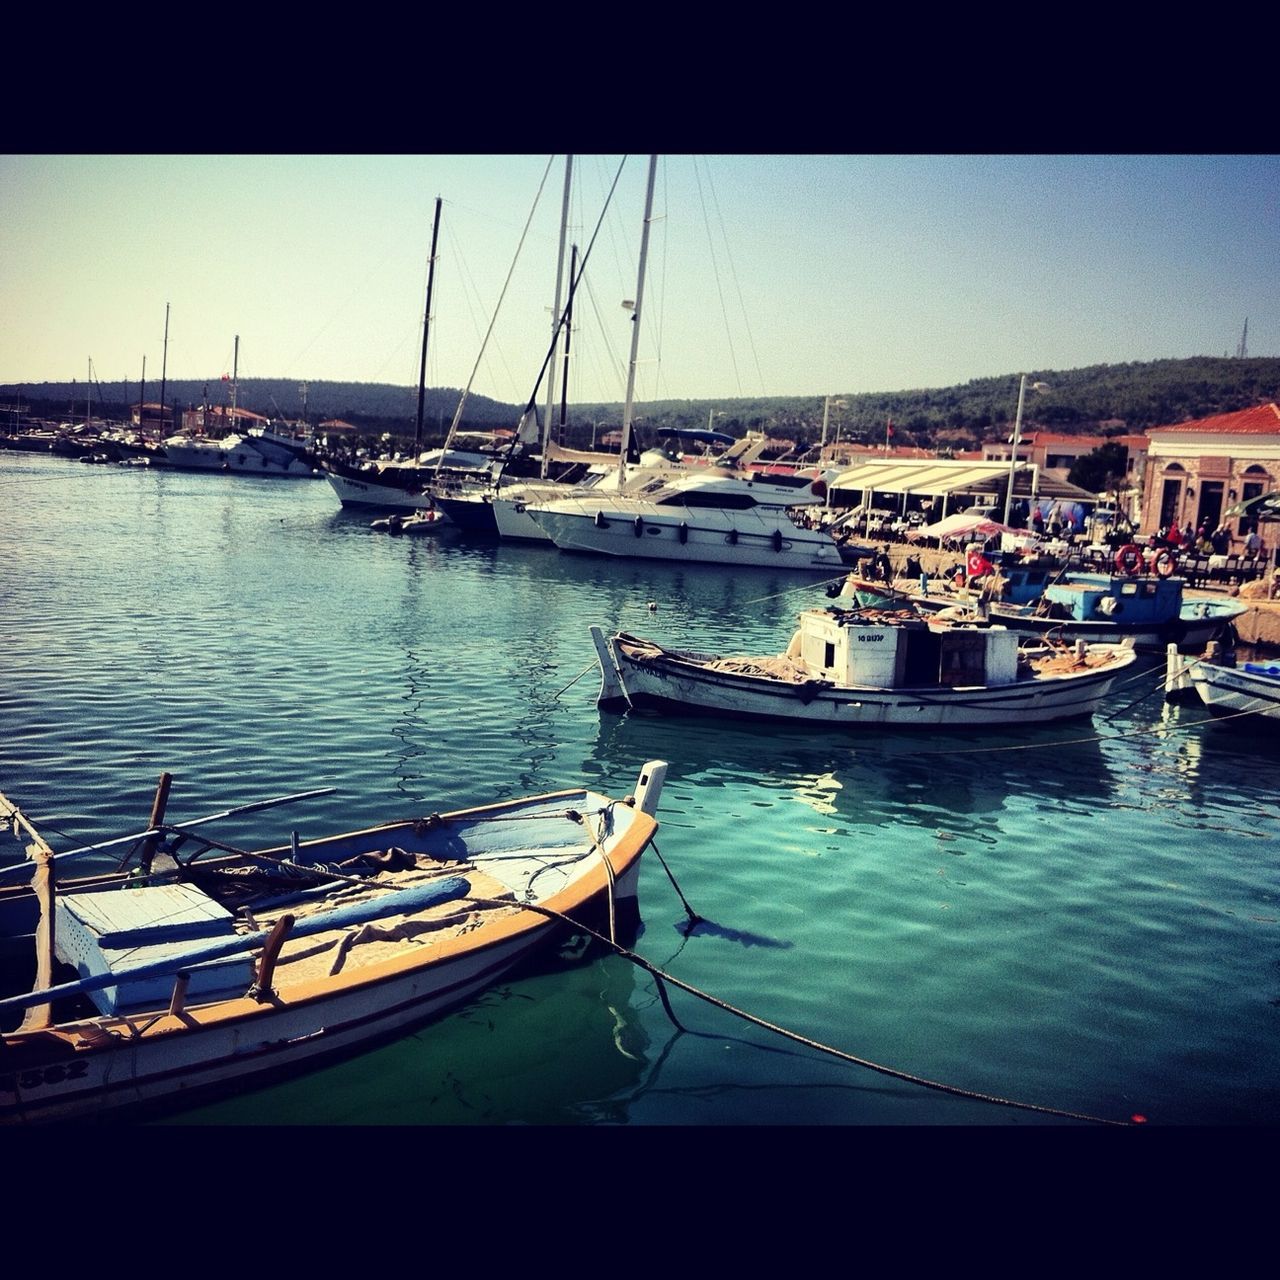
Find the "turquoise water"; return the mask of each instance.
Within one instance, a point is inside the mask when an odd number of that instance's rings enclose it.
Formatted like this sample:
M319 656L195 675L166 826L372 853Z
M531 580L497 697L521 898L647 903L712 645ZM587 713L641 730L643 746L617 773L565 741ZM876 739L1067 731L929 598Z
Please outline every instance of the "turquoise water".
M1161 699L1158 666L1148 661L1094 722L981 735L882 733L837 738L723 722L600 715L590 622L697 647L776 653L786 646L796 610L822 597L805 576L598 560L532 547L389 537L369 530L371 516L342 512L328 484L109 468L7 453L0 461L0 783L60 848L140 828L161 771L175 775L169 813L175 820L317 786L337 791L301 806L222 823L219 838L266 845L395 818L585 783L622 795L651 757L670 761L656 850L645 857L637 954L677 980L821 1046L963 1090L1048 1108L1029 1112L935 1091L823 1054L670 986L671 1021L653 976L618 956L571 950L417 1033L334 1066L172 1117L182 1124L887 1125L1069 1125L1056 1111L1120 1122L1140 1113L1153 1125L1258 1125L1280 1123L1280 898L1273 839L1280 746ZM705 924L686 936L684 908L662 863ZM21 856L4 837L0 859Z

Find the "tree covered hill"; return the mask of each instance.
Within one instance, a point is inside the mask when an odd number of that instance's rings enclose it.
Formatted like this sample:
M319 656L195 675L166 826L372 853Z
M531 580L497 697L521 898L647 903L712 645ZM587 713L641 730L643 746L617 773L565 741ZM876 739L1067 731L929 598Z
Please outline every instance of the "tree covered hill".
M1085 434L1133 432L1243 408L1280 397L1280 358L1199 358L1099 365L1073 370L1027 370L1028 380L1048 383L1049 393L1026 397L1023 428ZM892 419L895 445L961 449L979 447L984 440L1006 437L1016 413L1019 373L942 388L832 395L827 438L881 443ZM748 429L810 445L821 440L825 396L740 399L647 401L636 406L635 419L642 436L656 427L713 428L739 436ZM417 411L417 389L390 385L315 381L306 384L306 417L313 423L339 417L371 434L413 435ZM0 385L0 402L10 414L20 398L23 416L83 421L88 398L85 383L47 383L27 386ZM292 379L242 379L238 385L237 404L268 417L293 420L303 416L303 385ZM622 404L569 405L564 443L581 447L622 422ZM462 426L476 431L516 427L522 407L469 395ZM461 393L457 389L431 388L424 399L424 439L439 443L452 422ZM230 402L227 384L174 379L166 384L165 402L184 408ZM123 419L140 388L117 383L93 386L94 415ZM146 385L147 401L159 401L159 381Z

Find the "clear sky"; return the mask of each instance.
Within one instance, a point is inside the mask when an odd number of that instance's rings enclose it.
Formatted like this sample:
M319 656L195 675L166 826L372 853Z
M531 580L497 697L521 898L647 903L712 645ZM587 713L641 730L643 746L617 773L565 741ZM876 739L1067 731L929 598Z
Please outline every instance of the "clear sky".
M1247 317L1249 355L1280 356L1280 157L1268 155L758 155L660 156L638 352L637 400L837 394L941 387L989 376L1236 352ZM168 306L167 377L217 380L231 372L238 335L240 376L417 384L434 199L444 200L429 339L428 381L520 404L529 398L549 344L564 177L564 156L530 155L13 155L0 157L0 382L31 384L92 376L106 387L160 380ZM621 401L625 395L638 257L648 156L574 156L569 238L586 249L621 166L575 305L570 400Z

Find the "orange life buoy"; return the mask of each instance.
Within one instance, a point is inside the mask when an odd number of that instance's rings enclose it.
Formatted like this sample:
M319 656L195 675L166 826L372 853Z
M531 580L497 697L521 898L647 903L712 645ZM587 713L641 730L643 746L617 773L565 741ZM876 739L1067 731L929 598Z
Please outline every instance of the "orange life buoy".
M1174 573L1177 567L1177 557L1170 549L1162 549L1154 559L1152 569L1162 577L1169 577Z
M1141 571L1143 564L1143 557L1141 549L1135 544L1126 544L1120 548L1115 557L1115 564L1120 571L1130 575L1136 575Z

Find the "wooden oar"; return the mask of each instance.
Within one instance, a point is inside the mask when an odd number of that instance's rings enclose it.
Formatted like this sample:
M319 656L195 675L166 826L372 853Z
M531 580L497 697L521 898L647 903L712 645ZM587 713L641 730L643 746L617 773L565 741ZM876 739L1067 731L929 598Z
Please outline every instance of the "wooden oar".
M337 788L327 787L239 806L186 822L153 827L133 834L69 850L53 855L58 860L100 851L162 834L166 831L183 831L230 817L263 810L334 792ZM30 868L23 863L0 868L0 877L16 872L29 872ZM15 806L0 794L0 800L9 805L13 813L29 830L34 830Z

